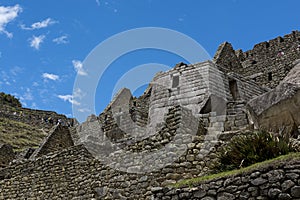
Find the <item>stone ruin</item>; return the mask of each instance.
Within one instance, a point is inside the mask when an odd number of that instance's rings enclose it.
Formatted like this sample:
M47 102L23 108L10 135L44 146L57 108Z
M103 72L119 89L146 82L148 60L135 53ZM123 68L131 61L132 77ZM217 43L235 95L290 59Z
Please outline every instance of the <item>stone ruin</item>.
M261 128L274 132L285 131L297 137L299 133L300 120L299 93L300 51L299 47L300 35L299 31L293 31L291 34L255 45L250 51L234 50L231 44L227 42L220 45L213 60L191 64L179 63L172 70L157 73L142 96L135 98L127 88L122 89L99 116L92 115L82 124L75 127L55 126L38 150L25 152L21 160L7 155L12 155L8 148L0 157L4 167L0 172L0 199L251 199L300 198L299 161L292 161L288 164L284 163L234 178L227 178L207 183L196 188L178 190L166 187L183 179L202 176L210 172L212 165L216 162L218 149L234 135L241 131ZM274 180L269 178L277 174ZM274 181L279 185L274 185Z
M7 167L12 160L15 159L16 156L11 145L7 144L1 144L0 147L0 166L1 168L6 167Z

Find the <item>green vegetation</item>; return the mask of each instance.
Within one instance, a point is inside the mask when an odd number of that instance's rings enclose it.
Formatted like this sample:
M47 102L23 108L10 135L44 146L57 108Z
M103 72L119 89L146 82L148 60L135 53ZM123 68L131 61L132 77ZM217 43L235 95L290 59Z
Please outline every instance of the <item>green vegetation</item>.
M289 153L289 154L277 157L269 160L254 164L244 168L227 171L200 177L190 179L186 179L178 182L178 183L169 186L180 188L178 187L183 187L188 186L190 187L195 186L201 183L206 181L215 180L221 178L228 177L253 171L254 170L270 166L270 165L274 166L277 163L282 162L286 162L293 159L299 159L300 157L300 153Z
M13 96L9 94L6 94L2 92L0 92L0 106L1 104L8 105L9 105L13 107L22 107L22 106L19 100Z
M233 137L230 142L223 147L218 155L219 162L215 164L214 169L215 174L189 179L183 180L173 185L175 187L191 186L196 185L202 182L220 178L224 177L233 176L237 174L244 173L270 165L274 165L278 162L285 161L300 157L300 153L296 153L291 144L289 136L274 136L274 135L264 131L258 131L256 132L246 133Z
M254 132L243 134L233 137L231 141L225 146L223 148L218 155L219 159L219 163L215 165L215 170L219 172L231 170L249 166L250 165L277 157L283 155L287 154L291 152L295 152L290 141L288 136L274 136L273 134L263 131L257 131L259 132Z
M24 123L11 120L3 118L0 118L0 143L4 143L12 145L15 151L21 151L29 147L34 148L38 147L39 145L45 137L46 136L44 132L40 129L36 127L28 125Z

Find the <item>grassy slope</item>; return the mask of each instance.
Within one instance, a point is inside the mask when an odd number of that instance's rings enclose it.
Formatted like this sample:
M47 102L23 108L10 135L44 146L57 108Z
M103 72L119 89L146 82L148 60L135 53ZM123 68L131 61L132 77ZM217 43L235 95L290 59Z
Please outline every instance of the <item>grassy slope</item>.
M184 187L188 186L192 187L194 185L198 185L204 182L221 178L226 177L233 176L238 174L250 172L253 170L266 167L270 165L273 165L279 162L283 162L294 159L299 159L300 157L300 153L292 153L285 155L269 160L254 164L248 167L243 168L236 170L229 171L223 172L216 174L208 175L206 176L189 179L183 180L173 185L170 186L173 187Z
M0 143L6 143L12 145L15 151L21 151L25 149L30 147L35 148L39 146L39 145L43 140L46 136L44 132L40 129L36 127L28 125L24 123L6 119L4 118L0 118Z

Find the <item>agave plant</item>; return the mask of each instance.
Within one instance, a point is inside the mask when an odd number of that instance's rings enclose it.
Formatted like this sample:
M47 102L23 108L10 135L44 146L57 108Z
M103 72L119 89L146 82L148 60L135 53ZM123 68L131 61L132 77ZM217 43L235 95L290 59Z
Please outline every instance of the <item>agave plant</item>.
M288 136L284 135L280 135L276 136L268 132L264 131L259 131L255 132L245 133L239 135L232 138L230 142L223 147L218 155L219 161L215 168L219 171L222 171L235 169L248 166L255 163L264 161L270 159L295 151L293 148Z

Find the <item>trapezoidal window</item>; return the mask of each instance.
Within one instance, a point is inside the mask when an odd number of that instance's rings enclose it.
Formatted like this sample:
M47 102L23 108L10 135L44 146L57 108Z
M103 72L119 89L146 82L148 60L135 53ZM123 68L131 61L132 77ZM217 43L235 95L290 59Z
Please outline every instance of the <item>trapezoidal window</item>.
M272 72L269 72L268 75L268 81L272 81Z
M179 76L173 76L172 81L172 88L175 88L179 86Z
M237 81L233 79L231 80L229 80L229 86L230 92L234 100L237 100L239 98L239 94L238 90Z

